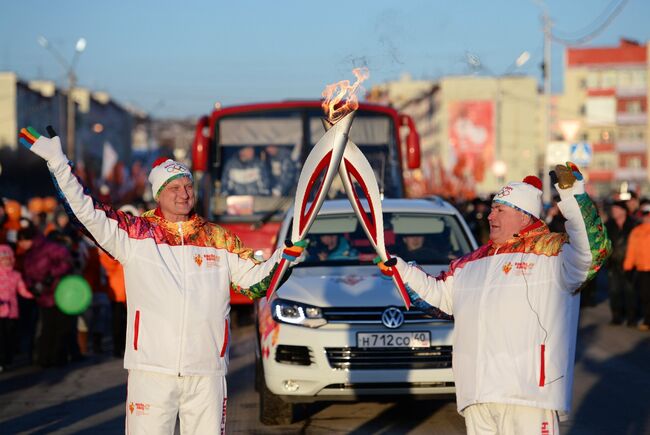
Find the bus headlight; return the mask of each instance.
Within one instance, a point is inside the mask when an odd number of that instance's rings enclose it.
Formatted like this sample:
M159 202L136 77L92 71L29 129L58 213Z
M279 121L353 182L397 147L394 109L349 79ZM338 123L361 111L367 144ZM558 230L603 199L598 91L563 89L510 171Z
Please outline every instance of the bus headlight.
M286 300L281 299L277 299L272 302L272 315L274 320L281 323L285 323L313 328L317 328L326 324L327 322L322 315L322 311L320 308Z

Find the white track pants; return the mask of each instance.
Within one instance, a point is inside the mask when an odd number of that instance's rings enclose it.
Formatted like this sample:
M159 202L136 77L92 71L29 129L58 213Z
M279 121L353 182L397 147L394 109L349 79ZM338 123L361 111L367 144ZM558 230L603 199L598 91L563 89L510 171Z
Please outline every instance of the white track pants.
M468 435L519 435L523 434L532 435L559 435L559 419L556 411L517 405L493 403L483 403L469 406L463 410Z
M180 430L182 435L199 434L225 434L227 394L225 376L176 376L138 370L129 370L126 409L126 435L154 434L159 435L173 435L177 416L180 420Z

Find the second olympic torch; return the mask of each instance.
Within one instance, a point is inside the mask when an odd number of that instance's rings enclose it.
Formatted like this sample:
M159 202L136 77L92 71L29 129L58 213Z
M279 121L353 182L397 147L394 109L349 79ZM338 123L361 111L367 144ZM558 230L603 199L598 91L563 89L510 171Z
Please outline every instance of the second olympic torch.
M358 103L356 93L360 83L368 77L368 69L360 68L353 70L357 80L352 86L346 80L328 86L323 94L325 98L323 107L328 117L324 122L326 133L317 143L308 156L302 169L297 186L291 240L292 244L305 246L305 237L315 218L328 192L334 177L339 174L348 197L356 214L380 261L386 262L390 257L385 247L383 217L379 187L373 170L367 159L356 145L349 138L349 132ZM289 264L289 260L283 257L272 278L267 294L269 298L277 288ZM392 267L391 276L407 309L410 309L410 301L403 281L398 271ZM353 183L357 182L368 204L369 215L365 210Z
M348 139L349 132L355 112L350 112L332 127L316 144L308 156L301 171L297 186L294 204L294 214L291 241L294 245L303 242L307 233L313 222L325 198L333 180L337 173ZM289 264L289 260L282 258L272 278L266 297L269 298L277 288Z

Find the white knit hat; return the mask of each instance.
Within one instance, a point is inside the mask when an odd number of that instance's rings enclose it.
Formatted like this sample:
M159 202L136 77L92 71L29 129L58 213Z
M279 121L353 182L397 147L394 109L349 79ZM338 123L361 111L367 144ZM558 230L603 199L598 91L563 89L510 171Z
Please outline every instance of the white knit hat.
M183 164L171 159L163 158L155 160L148 178L152 186L152 191L154 199L157 200L158 197L165 185L174 179L182 177L187 177L191 180L193 180L190 170Z
M503 204L524 212L527 214L539 219L542 207L542 182L537 176L526 176L522 182L510 182L501 189L493 198L493 202Z

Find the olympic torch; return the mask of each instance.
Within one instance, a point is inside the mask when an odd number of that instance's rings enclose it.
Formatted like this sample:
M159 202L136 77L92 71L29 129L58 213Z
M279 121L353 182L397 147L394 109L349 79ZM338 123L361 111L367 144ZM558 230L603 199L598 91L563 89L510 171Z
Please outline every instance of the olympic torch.
M384 262L390 258L385 246L384 234L383 213L380 194L375 174L369 162L365 156L354 142L348 140L339 169L339 174L349 200L362 227L379 258ZM392 279L402 299L407 310L410 309L411 302L402 278L396 268L392 268ZM367 201L369 214L366 212L354 184L356 180ZM332 128L331 124L324 121L325 129Z
M324 201L334 178L337 174L348 139L350 129L358 103L356 92L361 82L368 77L367 69L357 69L353 71L358 80L352 85L346 80L327 86L323 94L325 98L323 106L331 127L316 144L308 156L300 173L294 203L294 213L291 240L292 245L304 245L305 237ZM273 275L271 282L267 291L267 298L270 298L277 288L289 264L289 260L283 256Z

